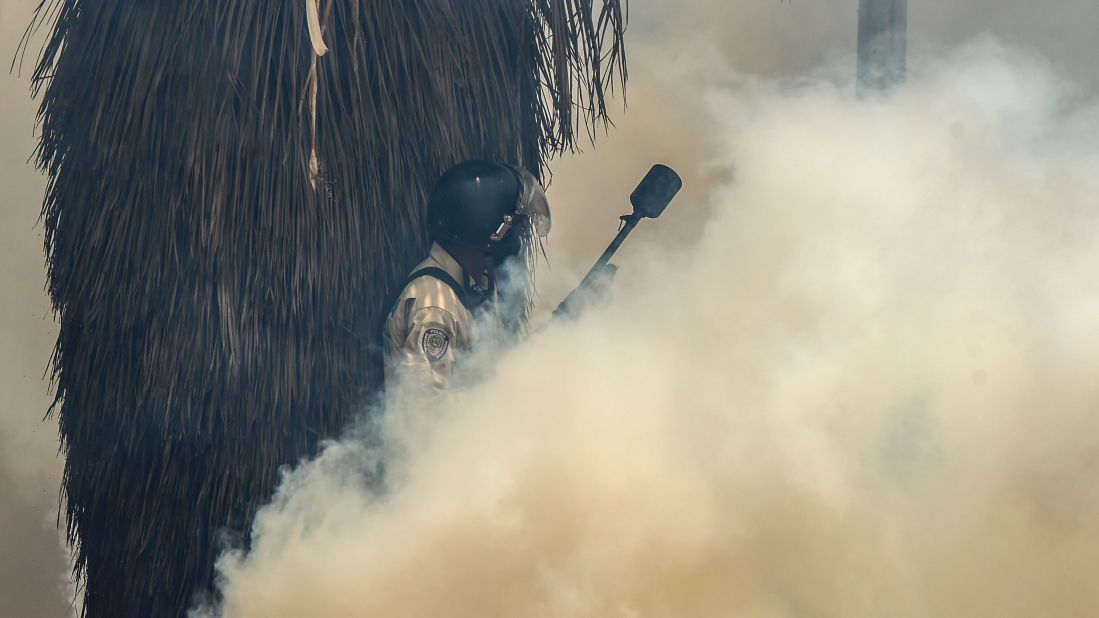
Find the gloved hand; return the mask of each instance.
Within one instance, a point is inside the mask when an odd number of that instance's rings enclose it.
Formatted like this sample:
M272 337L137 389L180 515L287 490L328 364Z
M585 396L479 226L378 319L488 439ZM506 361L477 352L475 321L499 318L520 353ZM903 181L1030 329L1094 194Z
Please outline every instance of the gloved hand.
M595 305L602 305L609 301L610 289L618 270L616 265L608 263L595 269L582 285L569 294L563 302L553 311L554 317L576 317L588 307Z
M585 295L588 305L605 305L610 300L610 288L614 280L618 270L617 265L609 263L602 266L593 272L590 280L588 289Z

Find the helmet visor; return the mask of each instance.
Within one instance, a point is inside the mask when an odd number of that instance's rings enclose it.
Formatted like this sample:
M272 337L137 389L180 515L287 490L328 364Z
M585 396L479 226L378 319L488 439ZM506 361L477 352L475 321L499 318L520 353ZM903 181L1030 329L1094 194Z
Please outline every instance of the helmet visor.
M529 217L533 233L541 238L545 238L549 233L552 222L548 200L538 180L530 172L520 169L523 189L519 204L516 210L517 214Z

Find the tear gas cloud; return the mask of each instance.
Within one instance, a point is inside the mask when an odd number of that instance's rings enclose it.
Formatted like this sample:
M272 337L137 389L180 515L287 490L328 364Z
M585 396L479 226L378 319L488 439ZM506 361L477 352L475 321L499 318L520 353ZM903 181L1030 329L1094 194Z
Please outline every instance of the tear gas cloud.
M692 220L692 227L649 223L646 238L623 256L613 299L573 323L551 323L512 349L483 352L492 376L460 385L441 401L403 400L389 408L381 451L352 435L287 476L275 501L256 519L254 550L223 557L223 616L752 616L1091 616L1099 612L1099 590L1090 581L1099 557L1099 387L1093 375L1099 340L1099 108L1039 57L985 39L939 55L912 58L912 79L889 99L855 102L847 69L793 81L746 77L730 69L699 78L669 57L665 96L690 102L689 124L703 129L697 151L709 189L674 203L664 217ZM573 268L557 266L540 277L559 290L578 277ZM374 492L368 472L384 457L390 490Z
M373 452L352 439L294 475L263 519L256 554L226 563L228 615L333 615L389 607L397 615L507 611L520 615L704 615L718 610L748 615L999 614L1093 615L1097 604L1082 580L1095 564L1094 492L1084 481L1093 462L1087 371L1097 297L1086 235L1094 229L1095 107L1083 103L1099 86L1093 50L1099 15L1093 0L925 0L910 3L911 46L918 75L894 102L855 106L842 79L789 84L824 67L851 75L857 2L634 0L630 4L630 108L594 149L554 163L552 269L539 275L545 306L552 307L606 244L629 190L654 159L676 166L688 184L663 221L642 225L621 253L614 303L571 327L551 327L505 357L498 376L426 415L427 429L392 429L406 456L390 475L406 479L383 501L360 491L356 472ZM43 374L55 334L44 293L40 230L34 229L45 181L26 164L34 145L26 65L0 87L0 264L0 580L0 616L67 616L72 593L60 588L68 570L54 527L60 462ZM10 57L37 1L0 0L0 46ZM988 31L1018 50L947 51ZM393 419L418 418L412 405Z

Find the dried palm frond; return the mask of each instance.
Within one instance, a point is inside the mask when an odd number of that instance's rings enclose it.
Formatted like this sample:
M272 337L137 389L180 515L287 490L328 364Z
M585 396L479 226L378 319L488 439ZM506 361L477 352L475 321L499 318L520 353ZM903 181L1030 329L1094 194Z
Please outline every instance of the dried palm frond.
M304 0L42 0L30 31L44 23L52 26L34 74L41 91L39 165L50 178L43 211L50 292L61 326L54 356L55 408L66 458L63 487L77 576L83 576L87 616L179 616L212 581L212 565L226 534L240 536L277 481L278 467L311 455L320 439L336 434L380 381L379 338L387 296L425 252L424 196L441 171L464 158L490 158L541 171L552 154L575 147L578 134L607 126L607 91L625 77L621 0L321 0L317 14L328 54L315 58Z

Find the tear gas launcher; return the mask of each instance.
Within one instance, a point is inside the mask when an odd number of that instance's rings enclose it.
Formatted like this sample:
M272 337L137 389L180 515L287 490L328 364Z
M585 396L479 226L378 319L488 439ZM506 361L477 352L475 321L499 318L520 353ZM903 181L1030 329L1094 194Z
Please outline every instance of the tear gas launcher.
M620 217L621 225L617 234L581 282L554 311L554 316L573 316L578 313L584 302L584 298L590 293L597 293L600 286L605 287L616 270L609 262L628 236L642 219L648 218L657 219L682 187L682 180L676 172L666 165L654 164L629 197L634 211Z

